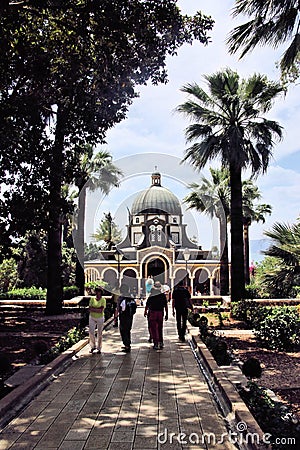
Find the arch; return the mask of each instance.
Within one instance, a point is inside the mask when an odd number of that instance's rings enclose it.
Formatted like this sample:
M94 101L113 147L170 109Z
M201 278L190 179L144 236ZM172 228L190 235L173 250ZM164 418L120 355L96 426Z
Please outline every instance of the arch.
M126 284L129 286L130 292L135 296L133 297L138 297L139 295L139 281L137 269L130 267L125 269L122 272L122 277L121 282Z
M194 288L195 292L199 292L203 295L210 295L211 289L210 287L211 273L209 269L205 267L198 267L194 272Z
M151 261L153 259L160 258L166 261L170 269L172 267L172 263L169 257L165 254L161 254L159 251L155 250L156 251L150 252L148 253L141 258L140 264L142 265L147 263L147 260Z
M93 282L100 279L100 274L98 270L98 269L92 267L90 268L85 269L84 274L85 272L85 282Z

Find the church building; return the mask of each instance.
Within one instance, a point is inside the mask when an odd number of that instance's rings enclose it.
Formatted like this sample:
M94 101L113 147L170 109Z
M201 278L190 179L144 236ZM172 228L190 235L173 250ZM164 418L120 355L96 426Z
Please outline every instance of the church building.
M171 191L162 185L161 175L157 170L151 176L151 185L137 195L133 202L128 219L127 232L125 239L116 245L113 250L99 251L99 259L85 262L85 282L99 280L106 281L112 289L120 283L124 282L129 285L132 293L141 298L145 297L145 283L149 276L172 289L180 280L184 280L193 295L219 295L219 284L220 263L217 255L212 255L211 250L205 250L188 238L180 201Z

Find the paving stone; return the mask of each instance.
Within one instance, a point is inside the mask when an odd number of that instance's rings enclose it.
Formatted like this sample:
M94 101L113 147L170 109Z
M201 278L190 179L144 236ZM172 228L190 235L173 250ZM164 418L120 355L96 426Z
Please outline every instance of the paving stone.
M88 346L84 347L70 365L5 428L0 436L0 450L8 450L25 448L39 450L55 449L60 450L94 449L103 450L169 450L203 448L201 441L197 447L192 441L182 445L178 437L182 431L188 436L202 435L202 430L208 434L212 430L221 435L226 429L223 419L218 412L212 396L187 343L179 343L177 339L175 321L172 317L164 326L165 348L158 352L154 351L147 341L148 337L147 324L143 316L143 309L138 309L134 322L132 337L132 352L126 355L120 351L120 337L118 329L111 328L104 332L103 341L103 353L99 355L90 355ZM157 438L167 432L167 439L165 443L160 443Z

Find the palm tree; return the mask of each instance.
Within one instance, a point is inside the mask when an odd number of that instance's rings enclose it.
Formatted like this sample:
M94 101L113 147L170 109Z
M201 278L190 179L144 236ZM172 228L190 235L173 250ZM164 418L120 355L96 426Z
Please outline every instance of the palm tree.
M108 250L112 249L114 245L121 241L122 236L120 231L118 227L115 223L112 217L110 212L104 213L104 217L100 223L99 227L96 231L92 236L96 242L100 241L104 241L104 246L103 244L102 249Z
M74 231L76 243L77 258L76 269L76 284L80 290L80 294L84 295L84 269L83 265L84 257L84 234L85 218L86 196L87 189L94 191L99 188L104 194L108 194L112 186L118 186L122 171L115 166L112 162L112 157L108 151L100 151L94 155L92 146L87 145L84 152L81 154L77 171L75 174L75 185L77 186L79 194L77 216L77 229Z
M280 67L283 75L290 73L296 79L299 75L300 51L300 29L299 0L266 0L262 1L252 0L236 0L232 15L235 17L240 14L248 16L250 20L243 24L238 26L232 30L227 41L230 53L236 53L241 47L241 58L258 45L269 44L276 49L282 43L289 42L288 47L284 53L280 61Z
M177 110L196 122L187 127L186 132L187 142L197 141L185 151L184 161L188 160L199 170L205 166L208 162L217 158L221 161L222 166L228 168L230 176L231 197L230 201L231 221L231 295L233 302L243 298L245 285L244 270L243 239L242 186L242 169L251 168L253 173L265 172L268 166L275 137L282 138L282 129L277 122L263 118L262 115L271 109L272 101L283 89L279 83L268 81L265 76L255 74L247 80L240 80L239 75L228 68L222 71L204 77L207 82L209 94L196 83L184 85L182 91L192 96L195 100L191 99L179 106Z
M250 284L249 262L249 228L253 221L260 222L264 223L266 214L271 214L272 210L272 206L268 204L254 204L261 198L261 194L258 188L251 179L243 181L242 185L243 195L243 226L244 248L244 263L245 283Z
M294 295L293 288L300 285L300 217L297 223L292 225L281 223L275 223L270 231L266 231L264 234L273 240L273 243L265 253L266 255L277 259L278 263L271 273L265 274L264 278L264 282L269 285L272 290L276 292L277 296L287 296Z
M206 214L212 218L216 216L219 221L220 239L220 295L228 295L229 291L229 277L228 254L228 243L227 224L230 210L229 207L230 200L229 179L229 175L228 170L224 169L221 170L210 168L212 182L204 177L201 178L202 184L193 183L188 186L193 191L184 198L184 202L187 203L189 208L193 208Z

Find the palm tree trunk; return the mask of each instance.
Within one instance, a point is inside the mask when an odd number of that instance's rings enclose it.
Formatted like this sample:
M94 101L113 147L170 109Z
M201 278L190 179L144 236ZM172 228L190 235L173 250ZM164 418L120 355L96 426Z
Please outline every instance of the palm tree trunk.
M248 221L244 221L243 228L244 249L244 266L245 280L245 284L248 285L250 284L250 277L249 266L250 262L249 257L249 223Z
M50 171L49 177L50 181L49 194L49 218L48 241L48 247L47 251L48 263L46 314L51 315L62 314L63 293L62 276L62 205L61 192L63 172L63 159L64 135L63 114L59 108L57 112L57 118L55 139L52 157L49 169Z
M220 218L220 248L221 252L220 259L220 295L228 295L229 291L229 276L228 253L228 243L227 226L227 222L226 218Z
M239 301L244 297L245 289L244 264L243 232L242 193L241 168L237 168L231 163L230 168L231 202L230 200L231 210L231 301Z

